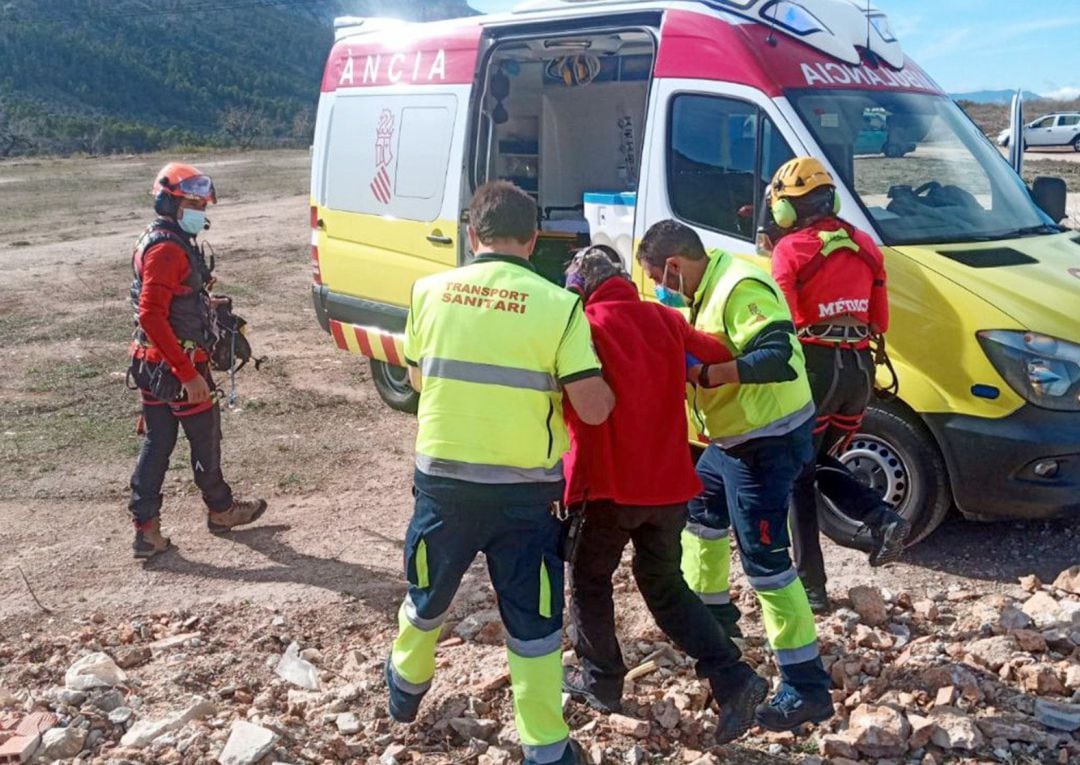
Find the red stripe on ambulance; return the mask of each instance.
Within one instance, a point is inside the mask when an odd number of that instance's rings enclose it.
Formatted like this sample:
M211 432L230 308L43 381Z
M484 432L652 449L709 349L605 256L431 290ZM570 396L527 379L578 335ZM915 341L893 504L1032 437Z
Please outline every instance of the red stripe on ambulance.
M359 345L362 355L372 358L374 354L371 343L368 337L367 332L364 328L355 326L353 328L355 336Z
M379 334L379 339L386 356L388 363L395 366L404 366L397 352L393 337L386 334Z
M338 347L343 350L348 350L348 348L341 323L335 320L330 320L330 325L331 333Z
M471 84L474 79L482 30L480 24L470 23L456 28L440 25L443 29L429 30L423 25L407 26L409 38L404 40L398 30L347 37L337 42L331 52L323 75L322 92L331 92L341 88L439 84Z

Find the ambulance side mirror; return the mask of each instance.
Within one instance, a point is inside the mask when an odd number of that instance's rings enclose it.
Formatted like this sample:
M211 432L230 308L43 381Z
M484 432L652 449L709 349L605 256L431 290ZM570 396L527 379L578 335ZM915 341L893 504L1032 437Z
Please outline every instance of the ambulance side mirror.
M1031 196L1036 205L1041 209L1056 223L1066 218L1067 185L1064 179L1057 177L1040 176L1035 178L1031 190Z

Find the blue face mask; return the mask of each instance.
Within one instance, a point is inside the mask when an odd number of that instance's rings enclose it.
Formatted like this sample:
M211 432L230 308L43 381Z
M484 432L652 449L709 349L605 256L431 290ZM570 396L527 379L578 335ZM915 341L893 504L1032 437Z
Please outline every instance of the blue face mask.
M687 301L683 293L683 279L681 273L679 275L679 289L675 290L667 287L668 269L666 264L663 276L661 283L655 285L655 294L659 302L664 305L675 308L683 308L687 307Z
M206 222L206 215L205 211L188 208L183 208L181 215L177 222L181 229L185 232L194 236L204 230Z

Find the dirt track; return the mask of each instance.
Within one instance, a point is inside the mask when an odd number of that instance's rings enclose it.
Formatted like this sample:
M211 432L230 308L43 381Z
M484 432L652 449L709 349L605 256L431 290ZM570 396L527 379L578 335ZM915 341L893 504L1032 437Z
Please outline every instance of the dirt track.
M409 491L413 419L386 409L375 396L362 360L337 351L317 325L309 301L306 151L195 158L215 174L223 203L210 214L215 228L206 236L218 252L219 291L235 295L257 353L271 357L263 371L243 370L240 381L241 409L224 416L226 474L239 492L269 497L272 506L262 526L223 539L207 534L181 441L168 477L165 523L180 549L143 568L129 560L130 527L125 512L126 484L139 443L133 431L137 407L122 378L130 318L126 303L130 245L147 218L144 188L160 157L114 160L48 160L0 165L0 206L14 212L0 222L6 287L0 299L2 337L0 465L0 556L6 571L0 582L0 617L33 615L34 606L12 566L21 566L41 600L65 614L87 607L145 607L248 598L268 604L298 599L309 605L336 601L339 593L356 595L388 618L401 591L400 546L410 509ZM956 520L911 554L908 562L889 572L869 572L859 556L834 546L828 553L836 589L871 578L894 587L909 583L928 586L927 569L952 577L1008 581L1032 569L1047 577L1069 563L1080 543L1074 535L1071 551L1051 542L1070 531L1068 522L985 526ZM110 181L109 194L80 199L62 179L81 175Z
M267 496L271 508L259 526L221 538L207 533L181 440L169 472L164 522L178 549L144 566L130 560L130 523L126 514L127 482L139 444L133 430L138 405L122 379L131 317L126 303L132 242L149 217L146 187L162 157L109 160L54 160L0 164L0 252L5 268L0 304L0 577L0 638L16 639L21 633L52 634L81 623L93 612L110 618L240 601L345 627L368 659L383 656L403 589L399 552L409 515L413 418L391 412L376 398L363 361L338 351L317 325L310 305L306 151L191 158L214 174L222 204L211 212L221 291L236 297L239 312L250 320L254 350L271 358L261 372L245 369L240 380L241 409L224 415L226 475L240 494ZM981 593L1012 590L1018 576L1035 572L1046 582L1080 558L1080 528L1075 521L982 525L956 520L949 522L896 566L872 572L861 555L830 545L826 550L833 594L841 597L851 585L868 583L917 595L963 586ZM628 637L649 632L649 620L635 595L619 594L620 621ZM79 195L67 180L77 176L100 185L96 194ZM55 614L42 616L18 570L22 569L36 597ZM794 762L786 757L753 761Z

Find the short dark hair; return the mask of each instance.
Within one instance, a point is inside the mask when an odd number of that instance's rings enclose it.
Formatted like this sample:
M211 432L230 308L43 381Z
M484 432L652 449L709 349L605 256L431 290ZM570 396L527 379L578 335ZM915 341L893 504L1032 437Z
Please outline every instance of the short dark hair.
M653 224L646 232L639 245L636 256L639 261L656 267L663 267L668 258L675 256L682 256L692 260L699 260L706 257L706 252L699 236L692 228L673 219L666 219Z
M509 181L494 181L483 185L476 190L469 206L469 225L474 229L482 243L487 244L499 239L511 239L524 244L534 236L537 226L537 205L531 196Z

